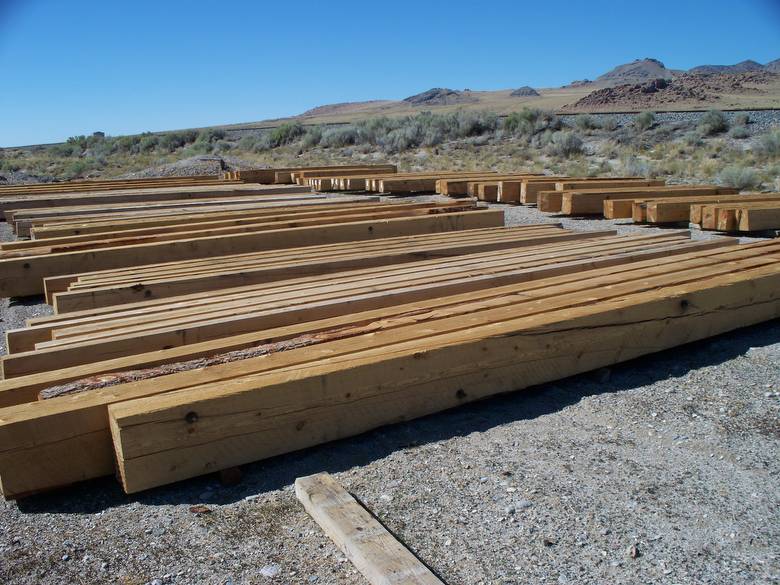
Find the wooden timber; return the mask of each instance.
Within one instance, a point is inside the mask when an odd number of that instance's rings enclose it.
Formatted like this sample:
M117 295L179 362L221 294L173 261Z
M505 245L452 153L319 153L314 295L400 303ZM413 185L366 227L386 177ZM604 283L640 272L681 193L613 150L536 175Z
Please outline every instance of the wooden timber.
M0 219L5 219L5 210L55 207L66 205L81 205L107 203L122 203L130 201L143 202L183 200L202 198L230 197L234 198L244 195L272 195L304 193L310 193L310 188L298 186L274 186L276 187L232 185L224 186L217 185L208 187L199 186L150 189L144 189L125 191L120 190L104 192L93 192L82 194L68 194L57 196L0 196Z
M422 340L392 343L392 335L375 334L390 345L316 363L225 384L202 385L195 396L189 389L109 405L109 422L123 487L131 493L359 433L376 427L429 414L498 393L507 392L600 367L780 316L780 270L776 262L680 286L671 283L651 291L623 289L626 296L535 316L518 316L511 308L471 317L467 331L446 332L431 324L436 332Z
M646 191L612 190L562 191L561 213L568 215L603 215L605 201L612 199L617 199L625 202L621 211L613 206L613 212L620 216L630 217L632 201L635 196L646 197L651 195L656 198L704 195L731 194L739 191L735 189L715 186L676 186L672 187L657 187Z
M330 389L355 387L355 398L363 395L362 385L353 381L331 378L336 372L321 368L347 358L352 366L337 371L357 372L375 362L360 362L376 355L388 365L379 376L392 388L408 388L412 406L415 397L431 397L437 408L445 406L422 383L435 379L440 354L456 388L446 390L460 403L494 392L514 389L622 360L777 316L777 303L767 292L777 295L776 268L765 244L706 251L674 258L665 265L657 260L631 265L618 272L613 268L489 290L496 302L510 304L522 299L539 306L536 314L517 308L510 313L481 304L472 292L462 299L481 307L479 322L459 316L447 321L458 330L435 335L427 323L422 338L412 328L339 341L208 368L32 404L24 404L3 409L0 425L0 482L7 498L114 473L114 465L106 406L114 403L156 394L162 414L167 407L196 388L205 401L192 402L197 412L214 398L207 383L218 385L232 403L237 389L245 387L244 396L258 397L258 383L273 389L287 381L270 372L298 371L298 384L322 374ZM258 436L247 442L253 450L236 452L228 443L216 468L239 458L266 456L268 447L287 450L305 447L311 425L296 418L288 428L307 428L304 442L300 430L291 444L280 438L268 442ZM483 393L478 380L492 371L484 358L497 359L503 348L510 354L495 361L523 369L527 360L541 366L523 370L521 379L486 377ZM117 448L132 457L134 440L126 434L129 411L113 410L119 432L124 435ZM202 472L204 463L199 446L192 444L190 462L174 474L181 478ZM122 460L130 489L140 489L136 472L141 460ZM480 359L473 359L462 344L471 342L461 335L472 335L491 344L487 351L478 343ZM419 366L429 373L416 381L395 379L397 357L411 377ZM283 397L300 405L306 400L292 385L289 392L266 392L262 397ZM199 426L196 435L203 447L214 444L216 435ZM164 476L144 475L141 482L173 480L168 465ZM453 364L475 369L466 379L453 369ZM538 352L556 351L549 365ZM406 398L394 392L392 402L407 404ZM365 412L387 412L369 403ZM463 347L464 353L455 355L446 348ZM565 279L574 297L565 298ZM402 352L390 349L390 336ZM535 289L545 297L527 297ZM593 294L582 292L585 281ZM242 428L237 414L233 428ZM199 421L220 420L203 415ZM320 434L319 442L335 436ZM147 405L134 401L133 410ZM582 350L578 361L570 356ZM347 419L370 422L360 416ZM254 412L271 412L262 406ZM342 431L355 432L354 426Z
M607 219L633 218L633 203L637 201L654 200L665 200L684 199L694 197L725 195L732 195L738 193L738 189L709 185L671 185L656 190L650 189L646 192L641 192L624 198L617 196L604 200L602 212Z
M386 167L386 165L330 165L332 166L310 167L289 167L270 169L242 170L236 172L236 179L243 182L248 182L266 184L274 184L277 180L280 182L293 183L292 173L298 171L308 171L347 170L362 169L369 173L373 168Z
M22 296L43 293L43 278L59 275L196 258L211 257L262 250L381 238L387 237L490 227L496 227L503 224L503 212L494 210L476 210L467 212L378 220L360 221L312 227L283 229L195 238L165 242L157 242L16 258L0 259L0 296Z
M750 194L728 195L694 197L670 200L666 199L659 199L635 200L632 207L632 218L634 222L659 224L670 223L689 222L691 205L698 204L737 203L743 202L766 201L780 200L780 194L765 193L767 194Z
M295 492L299 501L314 520L372 585L445 585L421 561L404 546L370 513L357 502L333 477L325 473L295 479Z
M175 267L168 265L158 274L147 273L136 276L131 275L95 283L86 282L83 286L72 286L67 290L53 294L51 299L57 313L62 313L135 302L147 299L156 299L239 286L264 283L300 275L314 275L333 271L359 268L489 251L588 238L590 234L565 231L555 227L541 228L530 230L513 230L505 234L467 234L484 230L468 230L456 238L442 238L438 241L428 238L394 249L392 243L384 240L377 247L362 246L358 254L351 250L325 256L305 257L305 249L291 250L294 254L285 255L288 259L285 263L280 257L257 258L233 264L229 258L222 257L218 266L196 267L192 270L175 271ZM47 295L53 291L47 282Z
M201 294L173 298L170 303L139 309L120 307L114 312L37 325L33 330L20 330L19 335L36 334L35 351L13 353L2 359L5 378L102 360L173 347L310 320L340 315L350 311L375 309L439 296L480 290L490 283L495 286L595 267L612 266L650 258L660 258L732 244L723 241L689 242L677 235L631 238L603 238L582 249L569 245L567 250L553 250L550 254L528 248L527 259L510 264L513 254L490 253L485 261L467 255L451 260L423 261L412 268L392 266L338 274L338 285L333 285L317 277L276 282L273 286L245 287L220 291L219 295ZM39 334L50 336L47 342ZM564 243L554 248L567 248ZM16 346L24 342L13 340Z
M472 202L449 202L445 203L414 203L406 204L392 203L371 205L337 204L319 209L312 209L304 207L288 208L258 208L251 210L160 218L154 220L150 226L141 224L117 227L112 224L99 224L91 229L81 225L74 227L75 234L52 237L37 237L33 240L1 243L0 251L12 251L77 244L89 245L101 241L113 246L116 241L131 239L135 242L147 237L156 241L176 239L198 235L215 235L219 233L239 233L245 225L247 230L255 230L263 224L282 224L277 227L297 227L307 225L321 225L362 219L406 216L463 211L477 208Z

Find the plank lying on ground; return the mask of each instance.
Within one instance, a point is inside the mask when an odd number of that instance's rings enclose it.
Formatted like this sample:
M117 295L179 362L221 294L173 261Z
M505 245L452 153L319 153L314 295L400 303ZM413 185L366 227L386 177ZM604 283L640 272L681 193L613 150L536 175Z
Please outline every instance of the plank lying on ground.
M440 179L435 186L436 192L445 195L466 195L469 179L453 178L448 179ZM540 178L544 176L537 173L523 173L501 174L494 172L490 172L483 175L471 178L472 181L498 181L508 179L513 179L521 181L525 179Z
M360 277L371 283L371 270L356 274L342 286L305 286L305 293L296 294L306 280L280 282L264 296L262 287L253 293L263 298L254 301L251 290L228 289L215 300L202 295L173 299L171 303L140 309L120 307L124 314L115 312L83 317L74 322L62 321L37 324L34 330L18 330L19 335L50 336L51 341L38 340L33 351L13 353L3 358L3 370L6 378L146 352L155 349L165 349L299 322L308 321L428 299L435 296L459 294L492 286L499 286L600 267L619 265L651 258L663 258L692 251L721 247L732 242L671 243L660 240L654 245L648 243L625 246L625 250L606 247L603 251L571 252L556 261L539 254L527 262L501 269L508 259L499 257L482 268L470 268L466 278L463 266L434 268L405 283L398 270L374 286L358 286ZM8 343L22 345L23 341L12 340ZM340 275L339 281L346 281L346 275ZM198 304L190 304L197 298Z
M730 203L706 204L696 204L691 206L691 222L694 223L694 217L698 218L701 229L710 230L729 231L739 231L739 226L737 220L737 209L742 208L762 208L767 207L772 208L777 205L773 202L762 202L758 201L738 204Z
M780 230L780 204L773 207L741 207L736 210L737 217L736 219L739 231L747 232L765 230Z
M323 226L227 235L109 248L0 260L0 296L21 296L43 293L43 278L67 274L196 258L220 256L245 252L370 239L424 233L431 233L498 226L503 224L503 212L495 210L477 210L468 212L372 221L363 221Z
M639 223L677 223L682 222L689 223L691 206L695 204L715 204L719 203L765 201L780 200L780 193L767 193L765 194L742 194L694 197L677 200L662 199L658 200L652 199L634 201L632 208L632 221Z
M79 205L134 201L160 201L183 200L199 198L234 197L245 195L311 193L310 188L299 186L243 186L239 185L219 186L209 187L179 187L125 191L95 192L84 194L34 197L18 196L0 197L0 218L5 219L4 211L8 209L21 209L54 207L66 205Z
M369 205L340 204L314 209L304 207L290 208L259 208L234 212L214 213L155 219L151 227L136 227L144 224L124 225L116 229L112 224L98 224L95 231L86 228L87 233L53 237L37 237L33 240L12 242L0 244L0 251L33 250L52 247L64 252L70 244L81 244L81 250L86 246L105 246L121 245L125 241L136 243L147 241L163 241L190 237L215 235L270 228L295 227L371 219L464 211L477 208L473 202L431 202L406 204L392 203ZM83 224L68 224L77 232L81 231Z
M296 276L323 274L328 272L407 262L503 249L510 249L546 243L584 239L597 234L570 232L554 227L516 231L487 238L443 238L438 243L432 238L394 250L391 243L355 253L303 258L287 255L293 260L262 264L259 260L234 266L223 258L218 266L210 266L206 272L201 268L192 275L183 274L166 267L166 274L118 280L117 284L88 285L52 295L51 300L57 313L62 313L135 302L147 299L161 299L173 296L269 282L282 278L292 278ZM298 254L306 253L302 249Z
M403 545L370 513L359 504L333 477L326 473L315 474L295 479L296 497L308 513L346 556L372 585L444 585L414 554Z
M502 185L499 194L499 200L503 200L517 202L518 200L524 205L536 204L538 193L549 190L554 191L565 184L566 188L590 188L594 186L602 187L608 184L614 187L622 185L632 186L653 184L643 177L553 177L546 181L542 180L525 182L519 186L519 194L514 190L518 187L511 185Z
M291 368L311 373L310 366L323 358L331 362L343 355L350 359L355 348L388 359L392 356L385 337L372 334L366 337L329 342L300 351L295 350L164 377L5 409L0 414L0 480L6 498L113 473L114 466L105 407L113 402L163 393L179 388L191 388L190 399L197 385L214 382L227 391L232 391L230 379L241 382L268 381L268 374L258 377L263 372ZM628 280L641 282L640 290L659 296L661 283L692 282L714 289L723 282L722 274L749 278L750 291L732 296L742 308L733 313L724 303L730 299L722 289L714 291L721 309L712 311L695 296L686 296L682 304L674 291L666 290L669 302L661 312L664 316L675 315L672 319L660 319L677 337L677 344L695 338L695 332L702 333L702 327L694 326L698 312L734 328L756 319L771 318L777 312L762 296L767 289L763 282L757 282L758 273L746 274L749 265L770 267L775 275L777 259L767 255L768 245L753 245L703 253L706 261L696 260L702 253L671 259L668 265L655 261L630 265L617 272L613 269L583 273L488 291L499 305L509 306L516 302L531 303L526 310L512 310L538 326L545 316L532 313L555 311L565 319L575 317L570 307L591 311L601 299L621 303L627 309L638 304L636 294L626 298ZM488 323L511 326L505 310L487 316L488 329L474 330L475 320L464 320L463 315L448 319L447 325L458 331L489 337L493 344L511 351L509 362L517 361L517 352L533 364L534 352L545 351L544 336L530 335L528 353ZM595 333L607 329L591 322L592 327L582 327L587 336L580 361L570 357L577 352L576 344L561 357L561 371L555 365L542 371L562 376L574 365L583 366L589 359L586 354L594 351L600 356L618 361L632 357L632 349L618 342L614 352L593 342ZM396 341L420 339L427 344L434 334L427 324L424 331L399 329L391 336ZM635 339L643 352L664 348L652 331L639 333ZM412 359L410 373L418 366L431 368L430 352L416 346L409 349ZM646 312L641 318L616 306L611 314L626 320L626 325L648 323ZM452 393L460 400L478 398L477 388L464 381L467 391ZM449 355L446 368L452 372L453 364L474 364L469 357ZM490 306L479 302L471 295L456 304L462 312L464 302L483 309ZM563 323L562 344L572 341L568 327ZM296 398L292 393L266 393L268 397ZM274 441L275 448L297 448L298 443L287 444ZM358 386L348 383L327 386L331 389ZM588 282L591 291L583 299L583 282ZM270 445L261 441L252 441L262 451ZM208 439L210 434L204 431L191 438ZM202 470L202 462L196 458L190 464ZM750 295L753 304L746 307L744 295ZM540 370L526 382L533 385ZM690 325L684 320L685 314L694 317ZM682 285L685 293L691 292L690 285ZM563 297L567 288L575 296ZM480 350L480 354L487 357L494 354ZM776 281L769 289L777 293ZM533 289L540 292L534 296L528 296ZM718 333L713 325L708 334ZM386 369L388 376L398 370ZM192 472L191 468L182 470L185 475ZM250 379L245 377L254 372L256 376ZM204 386L197 396L209 389ZM738 258L749 259L736 264ZM261 408L255 412L271 412ZM344 424L353 424L342 417ZM413 383L408 389L416 391Z

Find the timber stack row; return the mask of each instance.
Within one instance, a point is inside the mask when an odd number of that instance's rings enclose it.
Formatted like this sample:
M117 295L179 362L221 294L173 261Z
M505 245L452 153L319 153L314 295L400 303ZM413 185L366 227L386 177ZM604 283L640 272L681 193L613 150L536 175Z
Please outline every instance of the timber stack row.
M455 197L470 196L482 201L511 204L536 205L540 211L571 216L603 216L609 219L631 219L637 223L663 224L694 223L704 229L731 232L751 232L780 230L780 193L754 193L738 194L738 189L714 185L667 185L663 180L650 180L639 177L576 177L554 176L527 173L503 174L487 171L465 172L371 173L352 171L348 174L333 170L322 172L314 171L292 175L292 180L320 191L377 193L395 195L434 193Z
M6 218L34 239L3 244L0 250L0 289L4 296L45 293L55 313L28 320L24 328L8 331L0 385L0 488L5 498L16 498L102 476L117 475L126 491L131 493L293 451L484 398L609 365L780 316L780 240L741 245L733 237L693 242L685 232L620 236L613 231L574 232L553 224L504 227L502 210L479 208L474 200L385 203L371 196L324 197L310 191L308 170L282 170L279 179L297 184L264 187L288 191L252 194L253 200L153 208L130 201L28 208L5 207ZM463 177L437 177L450 188L461 189Z

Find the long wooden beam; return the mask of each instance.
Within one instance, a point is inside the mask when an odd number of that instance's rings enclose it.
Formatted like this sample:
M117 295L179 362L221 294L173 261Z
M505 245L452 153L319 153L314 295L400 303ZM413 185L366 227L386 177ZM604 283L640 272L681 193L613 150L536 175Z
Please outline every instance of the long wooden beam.
M21 296L43 293L43 278L74 273L204 257L213 257L259 250L363 240L412 234L451 231L499 226L503 224L503 212L495 210L479 210L466 212L337 224L307 228L295 228L143 244L91 250L50 254L42 256L5 259L0 260L0 296Z
M331 360L357 346L353 340L330 341L320 349L310 347L303 351L290 351L163 377L50 400L30 405L20 405L4 409L0 418L0 483L7 498L113 473L113 457L105 408L110 403L191 387L210 381L223 383L246 375L286 367L307 367L306 363L328 356ZM668 264L658 260L626 266L623 270L610 269L570 275L491 290L503 304L523 298L532 301L527 295L532 290L545 290L545 299L538 308L569 307L572 301L561 298L562 291L554 287L568 281L569 291L582 291L585 281L594 293L582 305L582 293L577 296L581 307L592 307L599 296L615 299L625 298L625 289L617 290L609 297L612 285L640 279L648 291L658 284L645 281L650 273L666 275L670 271L688 270L687 266L699 266L709 278L701 278L710 286L715 285L713 277L738 270L737 265L729 264L756 252L760 262L769 262L768 245L755 245L706 252L670 259ZM364 350L379 347L385 358L392 356L375 334L356 343ZM667 319L673 330L685 338L693 329L680 325L680 319ZM655 335L637 335L645 352L660 346L646 343ZM599 327L588 329L589 341L587 351L601 351L601 346L593 343L593 334ZM713 315L721 315L735 327L741 323L731 313L714 311ZM465 321L461 315L455 324L461 330L471 330L473 323ZM681 304L686 309L703 309L696 301ZM675 310L665 315L676 315L681 306L679 296L673 304ZM755 295L752 307L767 308ZM544 347L537 336L532 336L535 349ZM512 347L511 338L492 336L495 341L502 340ZM580 363L566 353L564 364ZM451 358L448 365L468 363ZM471 292L464 301L476 300ZM430 339L431 331L428 327L424 339ZM424 351L417 359L427 355Z

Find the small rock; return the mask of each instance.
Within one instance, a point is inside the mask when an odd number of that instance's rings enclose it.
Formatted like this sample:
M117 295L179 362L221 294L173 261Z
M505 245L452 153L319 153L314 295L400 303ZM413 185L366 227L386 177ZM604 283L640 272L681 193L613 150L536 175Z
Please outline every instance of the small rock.
M308 577L308 582L311 583L315 583L319 581L319 577L315 575L311 575L313 576Z
M70 556L67 554L63 554L61 558L62 561L66 561L70 560Z
M525 509L529 508L533 506L532 502L529 501L524 499L522 499L517 502L516 503L516 507L520 509Z
M211 509L204 505L194 505L189 508L189 512L199 515L211 513Z
M281 570L279 566L275 564L271 564L263 567L260 571L260 575L267 577L274 577L278 575Z
M556 544L557 544L557 540L553 538L549 537L544 537L542 540L542 544L547 547L550 547Z
M628 550L628 554L630 558L635 559L639 557L641 553L640 552L638 546L638 544L634 543L636 544L631 545Z

